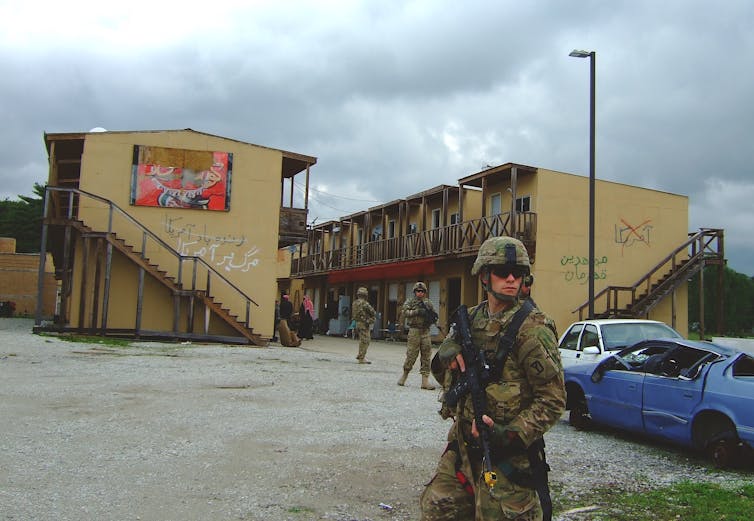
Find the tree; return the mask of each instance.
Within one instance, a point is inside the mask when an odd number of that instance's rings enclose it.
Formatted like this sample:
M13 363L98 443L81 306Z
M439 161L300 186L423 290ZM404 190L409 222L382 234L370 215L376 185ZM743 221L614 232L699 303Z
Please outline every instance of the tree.
M35 182L33 192L39 197L32 197L19 195L17 201L5 200L0 202L0 236L16 238L16 252L21 253L36 253L40 252L41 234L41 224L44 200L45 186Z
M725 330L718 333L730 336L750 336L754 327L754 279L744 274L739 273L725 266L723 274L723 320ZM707 266L704 270L704 322L708 331L716 329L717 297L717 266ZM700 323L699 299L699 274L689 282L689 324Z

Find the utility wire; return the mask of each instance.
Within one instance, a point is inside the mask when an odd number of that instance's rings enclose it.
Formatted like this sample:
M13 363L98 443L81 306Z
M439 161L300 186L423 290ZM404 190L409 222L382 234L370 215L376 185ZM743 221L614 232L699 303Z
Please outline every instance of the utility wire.
M353 198L337 195L330 192L326 192L318 190L314 188L310 187L309 190L310 192L314 192L336 198L361 202L379 203L383 203L384 201ZM304 190L299 184L294 182L294 186L303 192Z
M313 199L319 204L342 213L344 214L351 213L353 213L348 211L331 205L324 202L318 197L313 197ZM304 191L300 186L296 185L295 184L295 188L301 192L303 195Z

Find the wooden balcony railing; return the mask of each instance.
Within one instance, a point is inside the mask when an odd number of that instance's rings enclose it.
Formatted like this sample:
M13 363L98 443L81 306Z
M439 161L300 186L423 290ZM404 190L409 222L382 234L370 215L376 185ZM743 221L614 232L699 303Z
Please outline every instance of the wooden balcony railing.
M526 245L531 257L534 258L536 242L536 214L532 212L519 212L515 214L516 233L512 233L511 213L506 213L424 231L399 237L372 241L355 246L320 252L292 258L291 277L325 273L330 271L356 268L378 264L412 260L423 258L443 256L449 257L476 254L479 247L487 238L504 235L516 236Z

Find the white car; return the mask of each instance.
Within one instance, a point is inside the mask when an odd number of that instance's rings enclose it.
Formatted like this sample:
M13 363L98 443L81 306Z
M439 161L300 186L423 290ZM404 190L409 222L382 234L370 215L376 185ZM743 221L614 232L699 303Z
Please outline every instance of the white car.
M665 338L683 338L682 335L666 324L659 321L639 319L596 319L575 322L571 324L559 340L559 351L564 368L579 363L596 361L607 357L613 352L623 349L643 340Z

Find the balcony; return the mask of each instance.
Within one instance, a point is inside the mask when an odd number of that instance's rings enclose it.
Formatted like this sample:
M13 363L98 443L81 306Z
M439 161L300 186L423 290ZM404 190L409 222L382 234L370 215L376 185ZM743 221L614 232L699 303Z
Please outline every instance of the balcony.
M496 236L509 235L519 238L526 246L533 262L536 251L536 214L532 212L515 212L515 228L512 224L511 213L506 213L463 222L456 224L398 237L367 242L360 245L311 254L292 258L291 277L299 277L319 275L336 270L344 270L381 264L415 260L424 258L441 257L451 258L476 255L479 247L487 238Z
M308 211L307 209L280 207L278 248L283 248L289 246L306 242L308 236L306 223Z

